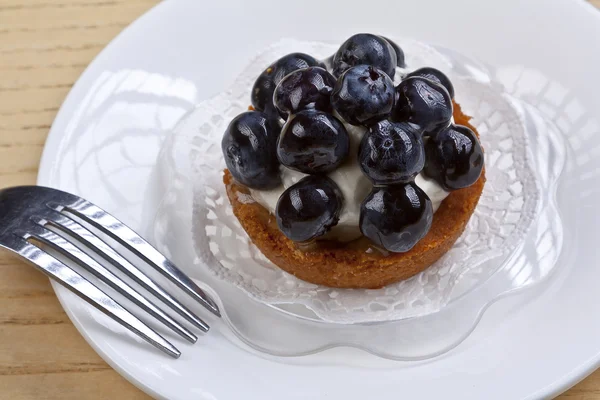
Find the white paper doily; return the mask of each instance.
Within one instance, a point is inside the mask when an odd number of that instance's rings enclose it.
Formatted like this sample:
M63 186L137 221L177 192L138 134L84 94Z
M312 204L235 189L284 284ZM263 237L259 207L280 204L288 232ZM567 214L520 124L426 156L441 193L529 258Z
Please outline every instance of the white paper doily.
M486 157L486 184L479 204L464 233L449 252L430 268L410 279L377 290L335 289L311 284L300 280L274 266L252 243L232 212L222 180L222 172L225 167L220 147L221 137L231 119L248 108L251 86L259 73L274 60L290 52L303 52L325 59L337 49L337 45L284 39L262 53L246 67L228 91L200 104L179 123L173 133L165 142L159 167L172 177L166 196L193 196L193 209L176 211L192 218L194 250L197 256L193 267L208 269L218 277L236 286L258 301L272 305L301 304L313 311L319 318L327 322L354 323L395 320L429 314L437 311L454 298L471 290L489 278L505 261L521 240L534 219L539 196L539 189L528 161L526 138L521 116L497 87L485 78L465 73L468 69L458 61L443 56L431 47L412 41L397 41L405 51L408 67L414 69L424 66L433 66L448 74L455 87L456 99L466 114L473 116L472 123L480 134ZM253 201L251 197L240 194L245 201Z

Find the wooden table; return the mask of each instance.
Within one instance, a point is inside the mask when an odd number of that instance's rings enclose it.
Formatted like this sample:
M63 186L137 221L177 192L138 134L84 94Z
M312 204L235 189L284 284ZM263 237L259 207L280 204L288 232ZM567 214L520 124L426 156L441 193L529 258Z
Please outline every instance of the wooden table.
M57 111L72 85L97 53L116 35L133 20L155 4L157 0L0 0L0 187L35 183L38 165L45 139ZM33 269L4 255L0 255L0 399L51 399L72 400L113 398L120 399L144 399L149 398L111 369L87 344L76 330L62 309L47 279ZM559 398L585 400L600 399L600 370ZM593 4L600 7L600 0L592 0Z

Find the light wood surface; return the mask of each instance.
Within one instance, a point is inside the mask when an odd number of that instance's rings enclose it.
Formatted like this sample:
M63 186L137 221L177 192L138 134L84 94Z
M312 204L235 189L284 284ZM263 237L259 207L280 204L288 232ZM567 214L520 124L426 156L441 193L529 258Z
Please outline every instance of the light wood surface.
M0 187L22 184L35 184L38 165L45 139L57 111L72 85L85 68L107 43L136 18L158 2L155 0L0 0ZM105 399L149 399L146 395L115 372L98 356L79 334L62 309L47 279L32 268L0 253L0 399L59 399L68 400Z
M0 0L0 187L35 183L38 165L45 139L57 111L72 85L85 68L106 44L134 19L156 4L157 0ZM58 399L65 400L108 399L147 399L148 397L111 369L87 344L72 325L55 296L47 279L33 269L0 253L0 399ZM600 371L598 371L559 398L563 400L600 400ZM591 0L592 4L600 8L600 0Z

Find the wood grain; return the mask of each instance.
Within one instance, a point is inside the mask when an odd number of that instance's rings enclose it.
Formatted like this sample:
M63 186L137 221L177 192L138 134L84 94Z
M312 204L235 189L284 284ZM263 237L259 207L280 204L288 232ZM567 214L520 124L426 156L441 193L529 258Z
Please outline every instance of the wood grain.
M0 187L35 183L41 153L46 136L61 103L75 81L89 63L108 42L137 17L157 3L157 0L0 0ZM111 369L87 344L72 325L55 296L47 279L41 274L4 254L0 254L0 399L26 400L37 399L85 400L90 399L144 399L149 398ZM560 400L600 400L600 373L598 371L561 396ZM591 4L600 7L600 0L590 0Z
M46 136L61 103L75 81L85 68L107 43L136 18L157 3L157 0L0 0L0 187L35 183L39 161ZM35 270L0 253L0 399L28 400L35 399L145 399L149 398L110 368L91 348L78 333L62 309L47 279Z

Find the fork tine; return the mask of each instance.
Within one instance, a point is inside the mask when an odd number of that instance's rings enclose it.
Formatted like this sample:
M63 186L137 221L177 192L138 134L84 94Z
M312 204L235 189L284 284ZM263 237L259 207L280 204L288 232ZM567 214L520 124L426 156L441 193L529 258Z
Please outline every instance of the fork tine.
M142 322L82 276L36 246L23 240L19 246L11 249L23 257L39 270L71 291L108 316L145 340L157 348L175 358L179 358L181 352L161 336L148 327ZM27 237L26 233L21 237Z
M58 207L57 211L64 209L78 216L102 231L127 248L155 268L189 295L195 299L211 312L220 317L221 315L218 307L214 301L207 295L186 275L156 249L123 223L102 209L88 201L79 198L79 200L63 207Z
M28 229L28 234L43 242L71 259L79 265L87 270L118 292L123 295L171 329L190 342L194 344L197 340L196 336L143 296L79 248L64 238L49 230L43 227L44 220L33 220L40 225Z
M45 214L44 217L50 224L71 235L97 252L113 265L119 269L179 314L204 332L209 331L209 326L200 318L178 301L159 285L119 254L107 244L83 226L65 215L53 212Z

